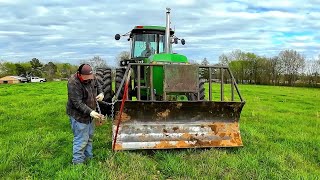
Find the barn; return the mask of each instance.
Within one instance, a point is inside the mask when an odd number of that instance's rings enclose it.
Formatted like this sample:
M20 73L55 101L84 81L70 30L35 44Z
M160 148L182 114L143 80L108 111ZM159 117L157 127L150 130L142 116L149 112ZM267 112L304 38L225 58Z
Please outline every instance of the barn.
M11 84L20 83L19 77L17 76L6 76L1 78L0 79L0 84Z

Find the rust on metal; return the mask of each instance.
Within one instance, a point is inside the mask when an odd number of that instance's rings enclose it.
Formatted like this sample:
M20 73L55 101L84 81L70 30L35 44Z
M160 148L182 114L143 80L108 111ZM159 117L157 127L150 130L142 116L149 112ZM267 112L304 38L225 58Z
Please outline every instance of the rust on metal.
M176 145L177 148L186 148L190 147L190 145L184 141L178 141Z
M123 112L126 118L121 124L118 137L116 150L145 149L159 149L182 148L218 147L237 147L243 145L240 134L239 124L240 115L244 102L212 102L208 101L194 102L179 102L180 105L177 106L178 102L163 101L156 102L142 101L126 101L126 107ZM118 111L119 107L119 103L115 103L115 110ZM116 122L114 120L113 125L113 131L115 128Z
M174 147L174 146L167 141L162 141L156 145L155 148L158 149L175 148Z
M123 150L122 145L118 143L115 145L115 150Z
M158 119L166 119L168 116L170 112L170 111L171 110L167 109L166 110L162 112L158 112L157 115Z
M123 112L121 116L121 121L121 122L125 122L130 120L131 118L129 115ZM119 118L120 115L118 110L115 117L116 120L118 121L118 120L120 117Z
M185 133L181 136L186 139L191 139L192 137L192 135L188 133ZM197 135L196 134L196 136L197 136Z
M168 64L164 65L164 75L165 73L164 80L164 91L167 92L197 92L199 88L199 67L196 65L189 65Z

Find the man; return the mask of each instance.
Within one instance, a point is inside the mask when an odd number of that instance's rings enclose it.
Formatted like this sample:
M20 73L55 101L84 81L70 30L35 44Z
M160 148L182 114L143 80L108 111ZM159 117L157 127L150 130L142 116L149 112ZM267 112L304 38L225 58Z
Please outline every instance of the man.
M146 49L141 53L141 57L148 57L155 53L154 49L152 49L151 45L150 47L150 42L146 42Z
M78 69L77 73L71 76L68 81L68 92L67 113L70 118L71 127L74 135L73 144L73 158L72 160L73 164L77 164L82 163L87 159L91 159L93 156L92 149L92 145L94 129L94 124L93 119L101 119L105 117L101 114L100 114L95 111L96 107L96 101L102 101L104 97L102 90L100 86L95 79L92 70L91 66L87 64L82 64Z

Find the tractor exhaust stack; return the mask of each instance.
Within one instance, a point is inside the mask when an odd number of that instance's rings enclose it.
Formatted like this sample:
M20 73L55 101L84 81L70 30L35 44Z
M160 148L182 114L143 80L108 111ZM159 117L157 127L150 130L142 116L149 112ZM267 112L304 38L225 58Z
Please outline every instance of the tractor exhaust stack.
M171 43L170 34L170 10L171 10L170 8L166 8L167 12L166 13L166 27L165 36L166 40L164 41L166 42L165 46L166 44L165 49L165 53L169 54L170 53L171 53L170 47Z

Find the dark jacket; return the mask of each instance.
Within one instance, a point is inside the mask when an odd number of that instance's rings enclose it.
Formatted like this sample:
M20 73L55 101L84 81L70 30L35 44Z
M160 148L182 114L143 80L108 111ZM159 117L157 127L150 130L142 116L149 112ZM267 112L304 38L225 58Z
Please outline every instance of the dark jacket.
M77 76L73 75L69 78L67 88L68 86L68 95L67 110L67 114L77 120L78 122L87 124L91 122L91 120L90 113L94 110L96 109L96 95L102 93L102 90L97 80L91 80L91 82L87 84L81 83Z

